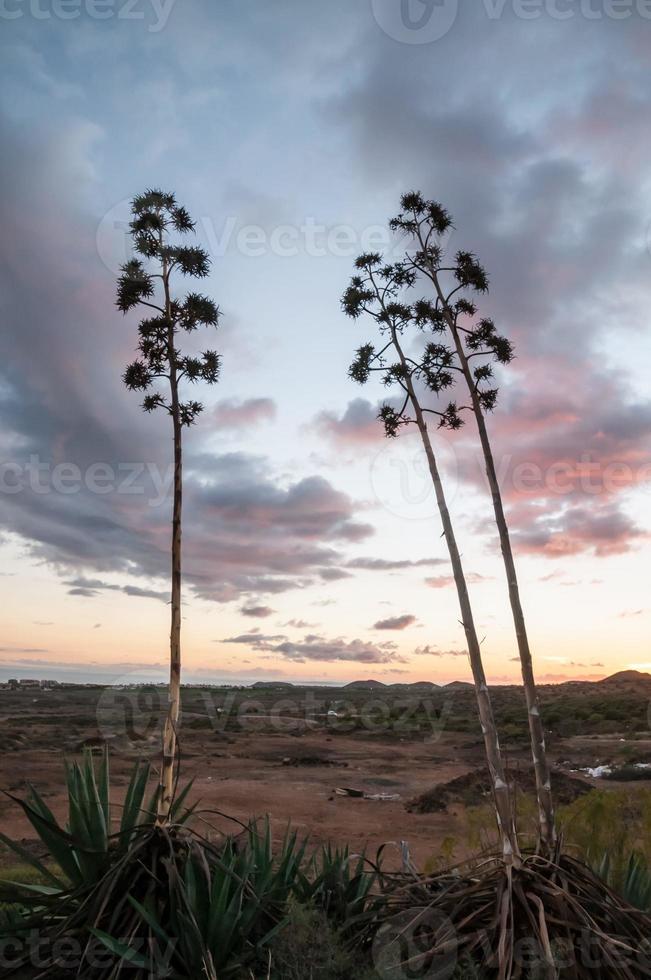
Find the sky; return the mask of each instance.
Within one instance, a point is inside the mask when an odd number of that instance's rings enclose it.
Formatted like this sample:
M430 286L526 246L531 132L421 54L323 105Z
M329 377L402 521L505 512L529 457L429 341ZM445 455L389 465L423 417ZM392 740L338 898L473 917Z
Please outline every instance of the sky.
M201 287L223 310L217 334L198 339L223 355L221 383L200 393L205 413L185 437L183 656L186 682L247 683L263 679L329 683L372 677L387 683L470 678L449 562L416 431L388 442L376 418L382 386L357 387L347 374L356 347L375 338L373 322L347 320L339 304L358 253L370 250L398 256L401 244L387 229L405 191L416 189L447 206L455 222L448 246L478 253L492 285L480 307L516 345L517 360L499 372L500 399L488 423L508 512L538 679L598 678L628 667L650 670L649 535L651 531L651 346L650 3L640 0L347 0L0 0L1 211L0 216L0 679L13 676L118 682L165 678L168 645L171 448L169 418L145 415L120 378L136 347L138 315L121 316L114 304L118 268L129 256L129 200L149 186L171 190L190 211L213 266ZM493 683L517 682L519 667L500 554L471 418L459 434L432 430L469 583L488 674Z

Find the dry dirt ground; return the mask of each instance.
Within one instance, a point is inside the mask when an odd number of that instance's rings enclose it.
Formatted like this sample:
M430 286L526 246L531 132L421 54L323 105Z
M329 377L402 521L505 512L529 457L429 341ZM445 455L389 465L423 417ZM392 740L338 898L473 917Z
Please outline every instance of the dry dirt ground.
M193 779L206 824L221 830L234 829L222 813L245 822L252 816L269 814L275 834L280 836L288 823L316 843L330 841L373 853L387 841L386 861L398 865L401 841L408 841L413 862L420 868L440 855L447 838L464 839L464 805L452 803L445 812L410 813L405 804L419 795L464 774L479 773L483 767L483 746L475 735L445 731L433 737L418 735L402 739L394 733L329 733L325 727L291 732L255 730L257 722L242 730L193 729L190 715L182 736L182 780ZM29 697L23 695L0 703L0 789L23 796L29 781L35 785L57 817L64 818L63 757L78 758L81 742L98 734L95 710L56 695ZM616 757L622 746L618 737L573 738L555 744L553 759L572 760L572 765L592 765ZM111 769L117 798L127 783L130 772L142 749L157 766L154 736L139 749L116 740L111 751ZM19 807L7 797L0 799L0 828L13 839L30 839L35 836ZM375 800L337 795L336 788L351 788L373 795L399 795L399 800ZM510 751L509 764L516 770L527 765L526 745ZM651 742L638 741L637 751L651 753ZM588 779L590 785L605 785Z
M420 815L406 812L405 802L440 781L445 782L474 768L478 749L447 738L435 744L387 741L359 736L335 736L330 742L322 732L302 736L238 733L211 745L211 734L183 736L183 779L195 779L195 796L201 800L201 810L218 811L243 821L254 815L270 814L275 834L281 835L288 822L302 835L309 835L314 842L331 840L373 853L383 842L396 841L396 857L400 840L407 840L415 861L424 862L439 850L441 840L458 831L455 812ZM54 745L49 749L20 749L0 757L0 786L22 796L27 779L34 783L56 816L63 819L65 809L62 782L62 752ZM20 809L9 800L0 801L0 827L12 839L34 836ZM134 757L117 754L111 760L114 786L126 786ZM378 801L336 795L337 787L362 790L370 794L400 795L400 800ZM207 811L204 818L219 829L228 828L228 820ZM303 756L325 760L319 764L297 762Z

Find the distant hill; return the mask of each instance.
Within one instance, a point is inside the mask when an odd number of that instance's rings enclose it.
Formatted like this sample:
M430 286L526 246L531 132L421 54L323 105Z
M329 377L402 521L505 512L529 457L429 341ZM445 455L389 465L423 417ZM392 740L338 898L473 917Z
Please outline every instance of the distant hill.
M431 682L425 681L410 683L397 683L388 685L382 682L373 679L350 682L342 690L385 690L395 692L403 691L413 693L426 693L435 690L439 690L441 686Z
M259 681L250 686L255 689L267 688L280 688L284 689L289 688L293 688L295 685L289 682L267 681Z
M376 680L370 679L368 680L361 680L352 682L344 686L343 690L381 689L386 688L388 685Z
M640 685L638 684L646 685L651 684L651 674L642 672L635 670L625 670L616 673L596 683L603 685L614 684L622 684L627 685L631 684Z
M445 690L462 690L473 689L473 684L469 682L458 681L454 681L445 685Z

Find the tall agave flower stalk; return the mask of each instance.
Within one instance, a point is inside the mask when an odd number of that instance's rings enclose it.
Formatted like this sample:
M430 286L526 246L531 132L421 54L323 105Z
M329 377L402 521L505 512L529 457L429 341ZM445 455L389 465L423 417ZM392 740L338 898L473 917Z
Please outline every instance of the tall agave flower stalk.
M168 709L164 727L160 788L158 800L158 820L162 825L169 820L174 794L174 776L181 697L181 676L182 490L182 429L194 424L203 406L195 400L182 400L180 388L183 382L193 384L200 380L213 385L219 378L220 356L210 349L199 356L184 355L178 347L180 334L193 332L200 326L217 327L220 310L211 299L197 293L190 293L180 300L173 295L173 280L176 276L207 277L210 266L208 255L202 248L170 241L170 235L186 235L194 230L194 223L185 208L177 204L174 195L157 190L150 190L133 199L130 229L137 257L123 265L118 283L117 307L124 313L138 306L154 311L139 323L138 357L124 372L124 383L128 389L145 392L142 408L148 413L161 408L170 416L172 424L174 464L171 563L170 671ZM156 389L162 383L164 391Z
M484 743L492 784L495 810L505 864L519 863L519 852L514 823L512 805L475 624L462 562L426 417L426 413L441 414L422 405L417 389L421 384L436 394L453 382L448 367L454 354L440 345L428 345L421 360L415 361L404 351L403 334L412 325L422 326L432 313L426 303L411 307L398 301L402 290L413 284L415 275L401 265L385 265L379 254L364 254L357 259L357 271L344 295L342 305L346 314L355 319L363 313L369 314L375 321L385 342L379 351L371 343L360 347L350 370L351 378L364 384L373 372L380 372L385 386L396 385L400 390L400 405L384 404L380 412L387 437L395 437L402 426L416 423L425 452L451 562L468 649ZM396 359L386 362L389 351Z
M498 389L492 384L493 374L491 360L506 365L513 359L513 346L507 338L498 335L493 322L486 318L473 322L477 309L475 303L462 294L472 292L483 294L488 291L488 276L473 254L459 250L452 265L446 259L441 239L452 226L451 216L438 202L426 200L417 192L404 195L401 202L402 212L390 222L392 228L406 233L415 245L407 255L406 265L416 276L428 279L434 289L434 323L437 330L446 329L452 341L458 368L466 384L479 435L502 553L517 642L528 713L528 721L536 783L541 841L547 849L552 850L557 840L550 774L531 652L521 600L512 546L485 416L496 404ZM454 402L447 409L447 423L462 423Z

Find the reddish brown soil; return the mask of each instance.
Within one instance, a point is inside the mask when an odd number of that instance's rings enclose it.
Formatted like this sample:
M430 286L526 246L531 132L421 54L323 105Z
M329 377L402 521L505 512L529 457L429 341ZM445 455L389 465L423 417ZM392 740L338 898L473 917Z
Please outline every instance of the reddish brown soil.
M385 855L392 864L400 861L400 840L408 841L413 861L420 866L440 854L447 837L456 839L455 857L463 857L465 805L482 803L480 792L477 799L450 800L446 810L428 813L409 812L406 805L413 799L462 775L478 786L483 768L482 741L471 735L446 730L430 740L417 735L403 739L394 734L361 732L329 734L326 728L291 734L278 731L218 731L194 728L191 714L186 715L182 732L182 780L195 779L195 791L210 825L222 831L234 827L214 810L246 822L251 816L269 814L275 832L279 837L288 823L317 843L328 840L360 850L366 847L371 856L382 843L393 842ZM53 695L44 700L6 701L0 707L0 788L23 797L30 781L37 787L59 819L64 819L63 751L73 758L82 741L98 736L95 715L74 706L63 709L70 696L60 700ZM553 758L564 760L564 770L615 760L625 748L623 738L596 737L557 741ZM14 839L32 839L35 835L19 807L9 799L0 797L0 828ZM116 742L110 757L117 802L125 787L138 752ZM399 800L377 801L336 795L336 787L351 787L372 794L399 794ZM515 768L528 768L526 744L510 753L509 764ZM640 740L631 745L642 759L651 757L651 743ZM152 764L156 766L155 740L152 736ZM587 783L608 789L604 781Z
M450 813L419 815L406 812L405 802L438 782L445 782L472 768L476 750L454 738L433 744L382 740L360 736L336 736L329 741L320 733L301 736L239 733L213 744L211 734L189 734L183 741L183 779L195 779L195 792L204 810L218 810L245 822L252 815L270 814L274 830L280 835L287 823L316 842L330 840L348 844L355 849L368 848L370 854L386 841L408 841L414 859L421 862L438 852L441 840L455 832L456 818ZM0 786L22 796L27 778L36 785L57 817L65 817L61 752L53 747L50 751L23 749L0 756ZM0 821L3 832L14 839L35 836L21 810L8 800L0 801ZM372 794L400 794L400 801L374 801L337 796L334 791L338 787L354 787ZM134 758L120 755L112 758L113 785L125 786ZM283 764L283 760L303 756L329 756L329 764ZM229 827L224 819L206 812L205 819L221 829Z

